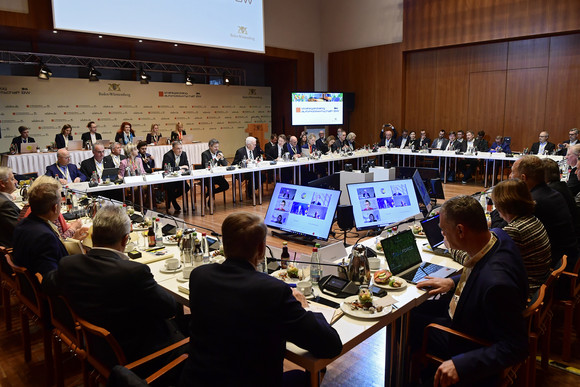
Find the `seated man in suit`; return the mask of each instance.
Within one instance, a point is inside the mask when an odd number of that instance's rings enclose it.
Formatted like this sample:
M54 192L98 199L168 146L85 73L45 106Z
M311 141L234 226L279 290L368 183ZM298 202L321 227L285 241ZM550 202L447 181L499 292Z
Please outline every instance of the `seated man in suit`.
M227 166L228 162L223 154L219 149L219 141L213 137L208 143L208 149L201 154L201 164L202 168L206 168L209 163L211 163L215 166ZM212 179L213 188L211 186L214 199L216 194L223 192L229 189L229 184L223 176L215 176ZM209 197L209 179L205 179L205 184L206 190L205 197Z
M526 305L528 286L527 275L518 248L502 229L488 229L485 214L479 202L471 196L459 196L444 202L440 212L440 225L447 247L464 251L468 254L463 274L448 278L430 278L417 284L418 288L428 290L430 295L443 295L438 299L429 300L412 311L411 337L421 339L423 335L423 328L427 323L435 322L492 343L486 347L471 345L443 334L430 336L429 348L445 360L436 371L434 385L449 385L457 383L473 386L486 386L495 385L502 370L525 359L528 345L527 333L522 314Z
M80 167L80 171L89 181L95 172L97 176L101 180L103 171L106 168L114 168L114 165L111 159L108 163L105 160L105 156L104 146L98 142L94 144L92 151L93 153L93 157L86 159L82 161Z
M124 253L128 241L131 228L130 220L125 211L117 206L108 205L99 210L93 220L93 248L86 254L79 254L68 256L60 260L57 268L44 277L42 286L49 294L63 294L70 303L73 310L82 318L111 332L122 348L129 362L133 361L184 338L170 320L174 316L177 310L176 302L170 294L157 284L148 266L143 264L131 261Z
M555 144L548 141L549 137L549 133L546 131L542 131L539 136L539 142L533 143L533 144L530 150L530 154L539 155L550 154L555 151Z
M57 162L53 164L46 167L46 175L56 178L64 185L71 183L76 183L86 181L86 177L75 165L70 163L70 156L69 152L66 148L62 148L57 151Z
M420 137L418 141L418 149L430 148L429 147L431 143L431 140L428 138L425 130L421 130L420 133Z
M31 137L29 137L29 128L24 126L20 126L18 129L20 136L14 137L12 141L12 145L15 145L19 154L21 151L21 144L31 143L35 143L35 139Z
M17 182L11 169L7 167L0 167L0 228L3 232L0 232L0 246L12 247L12 241L14 229L17 223L20 211L17 205L13 201L12 194L17 188Z
M270 138L270 141L265 144L264 149L264 154L268 154L270 149L277 144L277 134L273 132Z
M222 385L257 386L281 386L288 375L283 375L283 364L286 342L290 341L320 358L331 358L340 354L342 347L340 338L335 330L329 325L321 314L305 310L308 305L303 295L283 282L255 269L264 260L267 227L257 215L245 212L239 212L227 216L222 225L223 243L226 260L222 265L205 265L194 270L190 278L190 305L196 305L196 312L191 314L190 333L191 337L189 357L182 373L180 385L185 386L197 385L204 386L213 385L218 381ZM304 385L305 377L300 384L295 380L291 385Z
M295 159L301 157L301 148L298 147L298 140L296 136L291 136L289 139L288 143L286 143L286 151L288 152L291 159ZM341 132L345 135L343 136L346 137L346 132Z
M163 161L163 167L172 171L188 171L190 168L186 152L184 152L181 142L177 141L173 141L171 150L164 154ZM183 195L183 182L175 182L173 183L167 183L166 186L168 197L170 204L167 209L167 211L172 203L175 212L180 212L181 208L177 202L177 198ZM190 188L188 183L185 183L186 194Z
M434 139L432 143L431 148L433 149L444 150L446 149L449 142L449 140L445 138L445 130L440 130L439 133L438 138Z
M408 145L409 139L408 130L404 129L403 128L401 136L395 141L395 147L397 148L404 149L410 146Z
M253 136L248 136L245 141L245 146L238 149L235 154L234 159L232 165L238 165L245 160L249 161L258 160L259 156L259 153L256 147L256 140ZM249 180L253 180L254 190L258 188L258 179L257 174L253 173L247 173L243 175L243 179L247 181L246 190L246 195L249 200L252 196L252 184Z
M111 168L119 168L120 166L121 161L125 159L127 156L123 154L122 153L123 147L124 146L117 142L113 142L115 143L111 143L110 148L111 152L110 155L109 155L104 158L105 162L107 165L111 165Z
M460 160L459 167L463 174L462 184L466 184L471 178L477 167L479 160L471 158L467 159ZM467 131L465 140L461 144L460 148L462 152L473 153L477 151L477 145L475 136L472 130Z
M578 178L578 172L580 151L580 144L576 144L567 148L566 160L569 167L568 176L567 186L573 196L577 196L580 191L580 182Z
M149 174L153 172L153 168L155 168L155 162L154 158L151 154L147 153L147 149L148 143L144 141L140 141L137 145L138 153L138 157L142 159L143 165L144 168L146 173Z
M322 154L326 154L329 150L326 139L325 138L325 131L320 129L319 133L319 137L316 141L316 148L322 152Z
M559 151L556 153L559 155L566 156L567 152L568 149L572 146L580 144L578 140L578 136L579 132L577 128L574 128L569 130L569 140L564 141L562 144L558 144Z
M528 155L520 158L513 164L510 178L517 178L524 181L528 187L536 204L534 214L543 224L548 234L550 240L552 251L552 267L555 267L564 254L568 255L567 262L567 272L573 269L579 255L578 244L574 224L564 198L560 193L548 187L545 181L545 170L541 159L536 156Z
M350 149L349 144L346 138L347 134L345 130L341 131L337 138L337 140L333 145L331 150L334 152L342 152L340 151L348 152Z
M56 226L51 223L56 221L61 213L61 185L58 180L50 179L50 181L32 185L29 191L29 202L31 214L16 225L13 238L14 256L14 263L19 266L25 267L33 273L39 273L43 276L55 269L60 259L69 254L60 239Z
M389 127L383 127L380 138L381 138L379 145L379 146L383 146L387 148L391 148L395 146L395 142L394 135L393 131L391 130L391 126L387 126Z
M81 135L81 139L83 142L83 146L86 150L88 144L90 144L92 148L93 147L97 141L102 140L102 137L100 133L97 133L97 126L95 122L91 121L87 124L87 127L89 131L84 133Z

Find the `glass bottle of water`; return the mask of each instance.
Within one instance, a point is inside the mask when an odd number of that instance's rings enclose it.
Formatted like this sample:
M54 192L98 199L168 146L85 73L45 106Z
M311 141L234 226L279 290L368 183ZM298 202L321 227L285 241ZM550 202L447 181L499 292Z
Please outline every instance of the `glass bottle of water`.
M313 250L311 257L311 263L310 272L311 282L314 284L318 284L319 281L322 276L322 268L320 260L320 256L317 247L314 247Z
M210 259L208 242L207 238L207 234L204 232L203 234L202 232L201 246L203 257L203 262L205 263L209 263Z

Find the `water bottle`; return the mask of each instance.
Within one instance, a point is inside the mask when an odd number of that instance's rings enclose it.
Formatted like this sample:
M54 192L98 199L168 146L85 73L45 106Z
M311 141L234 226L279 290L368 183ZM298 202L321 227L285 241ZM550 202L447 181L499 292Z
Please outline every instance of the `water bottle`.
M155 223L155 237L157 242L161 243L162 241L162 229L160 221L160 218L156 218Z
M311 257L311 265L310 272L311 282L314 284L318 284L319 281L322 276L322 267L320 263L320 256L317 247L314 247L313 250Z
M209 263L210 259L210 255L208 242L206 232L202 233L201 247L203 256L203 262L205 263Z

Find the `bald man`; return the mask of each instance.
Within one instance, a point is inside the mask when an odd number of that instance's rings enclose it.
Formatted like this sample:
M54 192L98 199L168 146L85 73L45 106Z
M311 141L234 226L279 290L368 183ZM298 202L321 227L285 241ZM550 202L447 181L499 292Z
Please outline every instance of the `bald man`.
M82 173L79 170L74 164L70 164L70 155L68 149L62 148L57 151L57 163L47 166L45 175L56 178L64 185L75 182L74 183L80 182L86 180L86 176Z
M549 135L547 131L542 131L539 135L539 141L533 144L530 150L530 154L541 155L546 154L550 154L555 151L555 144L548 141Z

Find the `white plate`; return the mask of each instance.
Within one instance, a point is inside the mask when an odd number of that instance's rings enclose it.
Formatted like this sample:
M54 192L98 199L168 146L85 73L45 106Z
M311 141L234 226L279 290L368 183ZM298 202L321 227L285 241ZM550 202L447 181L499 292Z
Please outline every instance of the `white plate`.
M138 227L133 227L133 231L137 232L148 231L148 228Z
M292 278L286 277L285 279L280 276L286 273L286 269L281 269L276 271L271 274L274 277L287 283L297 283L303 281L309 280L309 277L305 278ZM299 277L302 276L302 271L303 270L299 269Z
M350 303L358 300L358 296L351 296L347 298L342 302L340 306L342 311L346 314L354 317L366 319L370 319L379 318L384 316L391 312L392 308L391 305L384 307L382 311L380 312L371 313L362 309L352 310L350 306L345 303Z
M391 290L401 290L406 288L408 284L406 280L399 277L392 277L395 278L402 282L402 283L401 287L394 287L390 286L387 284L379 284L374 281L374 278L373 280L373 284L378 287Z
M173 246L178 244L178 242L170 239L167 237L163 237L163 244L167 246Z
M423 232L420 234L413 232L413 235L418 238L426 238L426 234Z
M174 269L166 269L164 265L160 270L161 273L168 274L173 274L182 271L183 267L183 265L180 265L178 268Z

